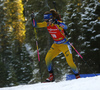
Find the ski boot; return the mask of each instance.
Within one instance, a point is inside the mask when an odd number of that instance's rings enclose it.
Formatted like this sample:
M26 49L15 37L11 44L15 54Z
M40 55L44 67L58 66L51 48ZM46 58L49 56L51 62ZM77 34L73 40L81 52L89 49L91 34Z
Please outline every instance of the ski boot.
M51 82L55 81L53 73L49 73L49 76L46 80L46 82Z
M79 72L78 74L75 74L76 79L80 78Z

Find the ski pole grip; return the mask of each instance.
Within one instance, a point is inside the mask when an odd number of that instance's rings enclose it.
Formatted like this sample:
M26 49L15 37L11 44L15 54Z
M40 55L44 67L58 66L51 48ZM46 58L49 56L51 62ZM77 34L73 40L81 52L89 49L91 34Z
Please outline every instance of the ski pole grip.
M35 18L34 13L32 11L31 18L34 19Z

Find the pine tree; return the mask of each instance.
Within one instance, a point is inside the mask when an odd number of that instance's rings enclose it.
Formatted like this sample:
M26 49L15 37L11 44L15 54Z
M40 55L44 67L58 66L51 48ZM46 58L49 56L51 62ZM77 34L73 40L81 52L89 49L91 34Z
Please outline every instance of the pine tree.
M1 4L0 5L1 12L0 13L0 22L1 20L0 29L0 63L3 65L0 65L1 67L0 68L1 70L0 71L3 73L0 73L1 77L0 75L1 79L0 78L2 85L0 86L5 86L9 85L7 81L8 76L7 73L8 75L8 70L7 70L9 66L8 61L9 63L9 59L11 58L10 46L9 42L10 38L10 33L8 31L7 27L5 27L5 22L7 19L5 16L6 10L5 12L6 7L4 6L3 6L5 2L6 1L0 1ZM3 70L5 71L2 71Z
M8 14L5 14L5 31L7 31L8 39L10 39L6 42L8 42L10 46L8 47L9 49L10 55L7 56L10 58L6 59L9 61L6 62L7 66L9 69L9 74L13 76L11 79L10 76L8 76L10 84L10 86L13 85L24 83L28 83L28 80L29 82L32 76L31 64L29 64L29 60L28 59L29 55L28 54L26 58L24 58L23 59L21 55L23 54L23 57L26 57L25 56L27 52L26 49L23 50L25 35L25 20L23 14L23 7L22 0L17 0L11 1L13 0L8 0L4 3L5 7L5 12ZM9 65L13 66L11 67L11 69ZM16 71L14 72L13 73L13 70ZM14 73L16 74L16 75L15 77ZM17 77L17 81L16 79Z
M10 66L8 72L8 76L7 81L8 79L9 86L13 86L18 85L17 80L17 78L13 67L11 66L13 65L8 65Z
M82 18L83 26L82 28L83 32L83 36L84 38L82 46L84 47L84 53L85 51L84 56L86 61L87 59L87 61L90 65L90 66L93 70L98 71L99 67L99 66L96 62L98 61L99 57L99 49L98 44L99 46L98 39L96 39L96 35L97 36L99 32L98 33L98 28L97 28L99 24L98 22L100 22L96 19L98 18L98 14L94 13L97 11L98 2L94 0L87 0L89 1L85 1L83 2L84 14L82 14ZM81 71L82 69L84 73L91 73L89 69L88 70L86 65L83 69L81 66ZM97 38L99 38L98 36ZM87 72L86 71L87 69Z
M8 76L7 69L3 62L0 61L0 87L4 87L8 85L7 78Z
M94 13L95 17L94 15L95 19L96 20L89 22L92 24L93 28L92 35L91 33L92 36L90 42L91 48L90 46L91 56L89 57L94 63L93 67L98 74L100 69L100 63L99 65L100 62L98 61L100 58L99 53L100 55L100 50L99 52L100 48L99 45L100 47L100 41L99 43L100 37L100 30L99 32L100 21L98 17L100 17L100 11L99 13L100 7L100 3L96 2L95 3L93 15Z

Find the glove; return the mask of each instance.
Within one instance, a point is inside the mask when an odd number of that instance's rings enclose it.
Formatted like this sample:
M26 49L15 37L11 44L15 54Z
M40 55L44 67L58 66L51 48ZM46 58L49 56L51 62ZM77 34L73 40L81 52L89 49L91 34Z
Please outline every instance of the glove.
M32 21L32 26L35 27L37 26L37 24L34 18Z
M32 22L32 26L35 27L36 27L37 24L34 18L35 18L35 16L33 12L32 12L31 16Z

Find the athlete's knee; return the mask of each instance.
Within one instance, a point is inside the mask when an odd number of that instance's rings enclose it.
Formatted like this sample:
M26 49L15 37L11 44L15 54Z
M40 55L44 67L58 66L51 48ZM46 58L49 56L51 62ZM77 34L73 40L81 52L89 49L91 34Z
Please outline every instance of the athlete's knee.
M46 65L50 63L52 63L50 62L52 61L50 56L49 58L47 54L45 58Z
M72 58L70 58L66 60L69 66L71 67L76 66Z

